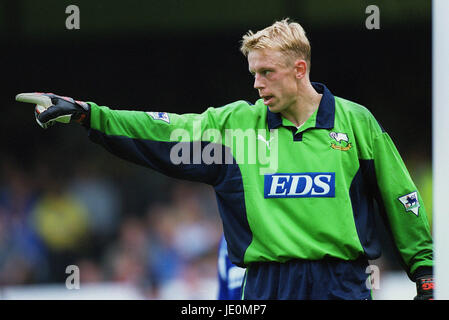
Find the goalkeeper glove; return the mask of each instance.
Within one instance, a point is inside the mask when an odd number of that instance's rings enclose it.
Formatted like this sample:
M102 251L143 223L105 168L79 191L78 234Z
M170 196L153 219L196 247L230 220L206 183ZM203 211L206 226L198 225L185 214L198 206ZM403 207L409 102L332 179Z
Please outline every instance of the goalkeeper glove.
M64 123L75 122L85 125L87 125L89 121L90 111L90 107L88 103L80 101L77 101L69 97L61 96L50 93L21 93L16 96L17 101L36 104L35 109L35 117L38 124L45 129L57 122L55 121Z
M419 277L416 279L417 295L414 299L415 300L433 300L434 278L432 275L430 275Z

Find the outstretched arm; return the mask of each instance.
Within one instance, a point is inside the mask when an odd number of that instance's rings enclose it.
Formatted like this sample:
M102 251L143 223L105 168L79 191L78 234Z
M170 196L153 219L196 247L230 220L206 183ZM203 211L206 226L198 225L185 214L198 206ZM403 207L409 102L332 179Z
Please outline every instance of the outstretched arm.
M224 172L223 162L206 163L201 155L206 147L210 149L212 143L215 152L221 152L224 158L226 151L224 147L214 136L214 141L203 140L201 133L209 129L220 130L214 120L215 108L210 108L201 114L185 114L181 115L172 113L119 110L115 110L89 102L78 101L68 97L59 96L54 94L32 93L25 93L15 96L18 101L36 104L35 111L36 120L41 127L47 128L57 122L67 123L72 122L80 123L88 129L89 137L92 141L101 145L110 152L124 159L140 165L145 166L172 177L194 181L202 182L214 185L219 181Z

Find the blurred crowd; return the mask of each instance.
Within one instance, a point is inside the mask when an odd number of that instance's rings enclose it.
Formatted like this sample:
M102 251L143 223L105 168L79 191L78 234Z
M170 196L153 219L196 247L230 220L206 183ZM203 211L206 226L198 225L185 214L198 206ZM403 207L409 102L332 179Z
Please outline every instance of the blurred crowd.
M135 190L129 190L130 186L121 181L134 178L129 176L118 179L103 175L101 167L89 166L81 161L74 171L56 175L49 164L42 162L28 172L15 161L3 159L0 192L0 286L54 283L65 283L67 265L77 265L80 271L80 283L123 282L137 286L144 297L150 299L181 298L195 298L194 294L201 291L202 279L216 279L217 253L221 230L214 193L211 187L172 179L167 180L157 175L150 175L156 188L146 190L148 197L143 196L143 188L136 183ZM127 206L124 198L133 193L148 200L141 205ZM142 169L133 168L134 175L139 175ZM161 193L168 193L162 200L158 200ZM138 212L128 212L131 207ZM158 179L162 181L158 190ZM171 287L170 293L164 291Z

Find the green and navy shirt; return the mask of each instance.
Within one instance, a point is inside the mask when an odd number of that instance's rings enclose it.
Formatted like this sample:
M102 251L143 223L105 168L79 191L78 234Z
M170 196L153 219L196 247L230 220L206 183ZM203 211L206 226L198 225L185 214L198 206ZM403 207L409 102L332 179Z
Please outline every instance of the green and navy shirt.
M423 202L393 142L368 109L358 104L335 96L323 84L313 83L315 90L323 95L316 111L299 129L278 113L272 113L259 99L254 105L244 101L238 101L219 108L209 108L200 114L176 114L172 113L114 110L91 103L89 137L119 157L153 169L172 177L211 184L214 188L230 258L234 264L244 267L254 262L273 261L281 263L291 259L319 260L328 257L351 260L364 256L370 260L380 257L380 245L374 222L375 202L388 226L407 272L411 277L418 268L432 266L432 240Z

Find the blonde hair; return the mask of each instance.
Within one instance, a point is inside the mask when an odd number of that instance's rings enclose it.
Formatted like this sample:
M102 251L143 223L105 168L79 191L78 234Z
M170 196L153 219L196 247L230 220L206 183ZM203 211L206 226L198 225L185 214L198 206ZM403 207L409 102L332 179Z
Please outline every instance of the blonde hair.
M246 58L250 51L260 49L270 49L277 50L295 59L300 57L306 61L310 70L311 52L311 47L304 30L300 24L295 22L290 22L289 17L280 21L277 21L270 26L255 33L250 30L243 36L240 50Z

